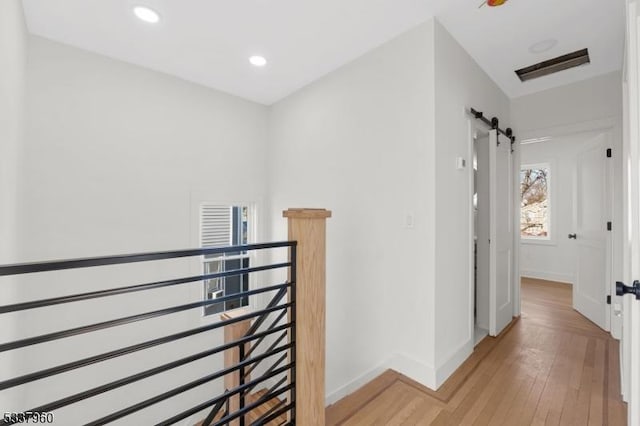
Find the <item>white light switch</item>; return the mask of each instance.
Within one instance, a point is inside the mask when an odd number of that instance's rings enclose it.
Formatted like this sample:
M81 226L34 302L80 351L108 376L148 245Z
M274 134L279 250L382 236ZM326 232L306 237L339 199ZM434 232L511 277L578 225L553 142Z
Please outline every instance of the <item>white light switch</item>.
M414 221L414 216L413 212L407 212L405 218L405 228L409 229L413 229L415 220Z
M463 170L466 166L466 160L462 157L457 157L456 160L456 169L459 170Z

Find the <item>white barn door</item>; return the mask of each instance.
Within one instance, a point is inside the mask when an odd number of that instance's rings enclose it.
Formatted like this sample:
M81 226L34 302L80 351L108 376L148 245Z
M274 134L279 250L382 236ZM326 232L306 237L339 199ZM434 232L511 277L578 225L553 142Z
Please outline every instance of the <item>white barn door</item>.
M510 140L499 135L496 130L491 130L489 139L490 167L490 325L489 335L496 336L512 321L514 311L513 262L514 221L513 206L513 174L511 145Z

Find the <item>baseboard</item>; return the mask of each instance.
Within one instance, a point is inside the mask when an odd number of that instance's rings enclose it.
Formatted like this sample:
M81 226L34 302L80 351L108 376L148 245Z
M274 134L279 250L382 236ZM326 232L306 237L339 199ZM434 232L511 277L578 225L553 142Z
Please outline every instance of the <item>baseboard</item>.
M431 389L435 389L435 369L404 354L394 354L392 357L353 380L340 387L336 390L329 393L325 396L325 405L331 405L359 389L389 369L394 370L402 374Z
M520 277L545 280L571 284L574 282L574 278L572 274L568 274L549 272L541 271L521 270Z
M379 365L359 376L353 380L333 391L328 393L325 397L325 405L327 406L333 404L362 387L380 375L390 367L389 361L386 361Z
M462 365L473 352L474 348L474 339L472 338L451 355L445 362L436 369L435 374L435 383L436 387L431 389L437 389Z
M434 367L403 354L395 354L390 361L390 368L408 377L433 390L437 390L436 376Z

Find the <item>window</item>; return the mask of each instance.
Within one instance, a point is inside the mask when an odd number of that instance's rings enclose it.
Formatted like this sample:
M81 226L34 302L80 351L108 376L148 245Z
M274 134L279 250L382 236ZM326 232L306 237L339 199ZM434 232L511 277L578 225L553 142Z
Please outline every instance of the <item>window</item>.
M249 208L245 206L231 206L203 204L200 211L201 221L201 247L224 247L248 244L249 220ZM248 290L249 286L248 279L248 274L204 280L204 300L213 300ZM203 268L204 274L210 274L249 267L250 261L249 254L245 251L230 253L203 256ZM220 313L248 305L248 297L238 298L208 305L204 309L204 316Z
M521 205L520 226L521 237L531 239L550 239L550 207L549 184L550 168L548 164L541 164L537 165L522 166L520 173Z

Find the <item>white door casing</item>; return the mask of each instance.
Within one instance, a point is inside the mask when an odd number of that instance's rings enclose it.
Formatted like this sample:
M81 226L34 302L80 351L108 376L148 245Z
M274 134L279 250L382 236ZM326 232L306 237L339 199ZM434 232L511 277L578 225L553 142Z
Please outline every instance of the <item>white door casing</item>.
M573 305L575 309L604 330L610 331L610 319L608 306L606 300L610 279L610 269L611 237L606 225L611 218L609 197L611 192L609 163L606 152L609 142L607 133L598 133L585 140L576 157L576 168L574 176L573 227L576 251L576 280L573 289Z
M489 140L490 168L490 314L489 335L496 336L512 321L514 310L513 265L514 220L513 207L513 172L511 148L510 140L499 135L496 130L491 130Z
M627 2L627 25L625 87L625 114L624 163L626 185L625 198L624 278L627 285L631 285L634 279L640 279L640 120L639 116L640 88L639 74L640 22L638 15L638 3L634 0ZM621 344L621 352L622 356L621 371L624 398L628 404L628 425L635 426L640 425L640 302L632 296L628 295L623 298L623 330Z

